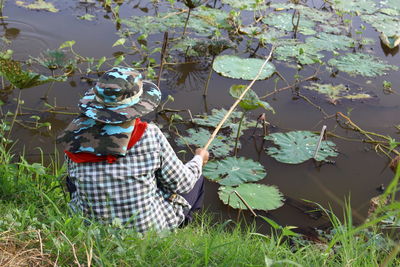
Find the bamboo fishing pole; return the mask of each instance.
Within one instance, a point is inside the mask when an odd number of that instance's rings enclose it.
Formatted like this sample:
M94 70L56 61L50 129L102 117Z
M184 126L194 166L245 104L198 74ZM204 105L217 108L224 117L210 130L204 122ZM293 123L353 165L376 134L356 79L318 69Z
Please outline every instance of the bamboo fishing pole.
M259 71L255 77L251 82L245 89L235 102L231 107L217 126L206 144L203 148L203 149L207 150L212 141L214 140L217 134L221 128L222 126L234 110L243 98L248 91L250 89L261 74L263 69L270 59L271 59L273 51L274 51L274 47L272 47L270 52L267 58L261 67Z

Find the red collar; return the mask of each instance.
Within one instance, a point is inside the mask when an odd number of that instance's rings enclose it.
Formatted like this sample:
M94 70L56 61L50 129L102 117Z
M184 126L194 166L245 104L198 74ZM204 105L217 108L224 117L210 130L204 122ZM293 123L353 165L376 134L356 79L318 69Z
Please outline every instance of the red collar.
M72 153L66 150L65 149L65 153L73 162L77 163L98 162L106 161L109 163L113 163L117 161L118 157L111 155L98 156L94 154L86 152L84 152ZM134 129L129 140L127 148L130 149L140 140L144 133L147 127L147 123L145 122L140 121L140 118L137 118L135 121Z

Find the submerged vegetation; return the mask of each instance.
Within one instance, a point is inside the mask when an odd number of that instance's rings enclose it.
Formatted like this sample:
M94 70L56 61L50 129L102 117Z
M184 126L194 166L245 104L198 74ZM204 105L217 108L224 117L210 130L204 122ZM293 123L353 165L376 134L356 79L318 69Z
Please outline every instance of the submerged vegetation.
M121 50L109 57L94 58L79 54L75 49L76 42L66 37L56 49L42 51L38 56L15 57L12 40L2 36L0 58L1 93L19 96L14 99L0 101L2 122L0 133L0 207L0 249L6 256L0 256L0 265L15 263L45 265L132 265L165 266L174 264L256 266L333 266L400 265L398 254L400 247L395 233L400 227L400 206L396 199L400 170L393 181L376 200L376 206L366 221L355 225L352 218L350 203L346 206L344 219L340 220L333 212L317 205L319 211L325 214L331 225L312 240L296 232L295 227L279 225L269 218L261 216L262 212L278 209L285 204L286 194L275 185L265 185L270 170L257 160L240 154L244 139L252 132L251 139L262 141L261 153L273 161L289 167L312 160L322 174L325 164L333 165L343 149L338 141L355 141L370 145L377 154L392 160L400 155L398 137L366 130L351 119L351 108L345 113L340 105L346 101L371 101L377 94L364 88L371 80L400 69L384 60L372 49L376 41L366 36L366 27L376 30L383 45L392 51L400 45L400 6L398 0L344 0L324 1L318 9L311 1L247 1L226 0L210 2L202 1L151 1L157 11L151 14L123 16L119 10L125 1L81 1L105 12L116 25L116 34L112 46ZM168 108L175 98L169 96L156 112L164 121L158 121L177 146L188 150L204 146L227 111L219 106L209 112L206 103L209 92L224 90L212 84L212 74L224 77L231 85L223 91L235 101L246 87L242 82L249 81L261 83L272 79L276 88L250 89L224 124L209 148L213 158L204 168L204 175L219 186L217 194L221 202L241 213L252 214L259 222L272 226L272 234L265 235L254 225L244 227L238 222L215 223L206 215L200 216L195 224L163 237L150 233L142 237L118 224L108 227L69 214L67 206L68 197L64 189L63 175L65 171L56 157L47 168L43 162L30 163L23 157L13 157L12 129L18 126L34 131L51 131L51 124L43 119L44 114L61 115L76 115L75 111L48 101L46 92L43 110L33 110L25 105L19 90L48 84L48 93L56 83L71 81L76 76L92 85L103 71L115 65L132 66L144 72L147 79L158 79L159 83L170 83L177 66L188 66L194 62L206 74L195 86L203 92L206 113L192 114L189 103L181 109ZM278 126L269 127L268 117L279 114L277 105L271 102L279 93L291 90L293 99L301 99L321 113L321 124L330 123L333 129L318 132L297 129L284 130ZM22 8L59 13L58 1L15 1ZM391 95L400 95L390 82L385 80L382 91ZM357 139L350 139L337 134L336 127L353 132ZM90 21L97 16L88 13L77 18ZM291 77L280 74L284 69L290 69ZM272 53L272 60L265 65L265 56ZM16 255L29 249L26 259ZM263 128L261 137L255 134L259 125ZM255 120L254 112L263 111ZM341 83L331 77L343 77ZM353 81L354 77L361 79L364 83Z

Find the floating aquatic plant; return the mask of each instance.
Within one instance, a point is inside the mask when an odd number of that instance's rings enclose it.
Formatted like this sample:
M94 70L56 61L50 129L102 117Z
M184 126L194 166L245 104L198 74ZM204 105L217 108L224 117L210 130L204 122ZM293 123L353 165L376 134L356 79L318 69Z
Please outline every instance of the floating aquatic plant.
M248 91L242 100L241 100L239 104L241 108L242 108L246 111L253 110L259 108L263 108L272 112L275 113L274 109L270 106L270 104L264 101L260 100L258 96L253 90L249 89ZM229 91L231 96L235 98L239 98L240 96L246 88L248 86L244 85L232 85Z
M234 186L239 185L246 182L253 182L258 181L264 178L267 174L263 166L259 163L252 160L241 157L228 157L222 160L209 162L203 169L203 174L209 179L217 182L222 185Z
M226 77L238 79L253 80L256 76L264 62L264 60L255 58L242 58L232 55L224 55L220 56L217 56L214 61L213 66L214 71ZM270 77L275 71L275 67L272 63L268 62L262 70L261 74L257 80L262 80Z
M63 51L58 49L56 50L48 50L42 53L40 57L34 59L39 63L39 64L47 68L52 70L57 69L64 69L74 63L73 60L68 59L67 54Z
M223 202L225 204L227 204L233 208L238 209L246 210L247 208L243 201L236 195L234 191L236 191L252 209L257 210L262 210L267 211L276 209L280 207L284 204L284 198L281 192L274 186L269 186L261 184L254 184L242 184L237 187L221 186L218 191L219 197Z
M372 0L334 0L332 4L334 8L334 9L345 12L352 13L362 13L369 14L373 13L378 9L374 1Z
M183 146L187 144L196 146L197 147L203 147L207 142L211 135L209 131L205 129L201 128L197 129L197 130L192 128L187 130L188 137L180 137L177 141L177 145ZM218 158L228 156L234 145L232 140L220 135L218 135L211 144L209 148L213 155Z
M306 43L301 43L291 40L289 40L283 43L275 49L275 55L276 59L286 61L290 61L295 58L297 62L304 65L312 64L321 62L321 60L324 56L323 54L319 53L319 49Z
M55 13L59 11L57 8L55 8L53 4L45 1L43 0L36 0L32 3L28 3L24 1L16 1L16 4L19 6L24 7L28 9L37 10L42 10L51 12Z
M379 12L371 15L364 15L360 17L365 21L370 24L379 32L381 33L380 37L383 43L390 48L394 48L400 44L400 20L399 16L390 15Z
M20 89L28 88L40 85L46 83L54 81L66 81L66 77L62 76L58 77L46 76L33 72L23 70L20 63L16 61L9 59L0 59L0 75L4 77L14 86Z
M271 13L265 17L262 21L266 24L268 25L284 31L290 32L294 30L295 26L292 21L292 19L293 15L288 13ZM316 34L316 31L314 30L315 24L313 21L300 14L300 18L298 27L297 31L305 35L311 35Z
M236 9L253 11L256 10L262 10L267 8L268 7L266 3L264 1L254 0L243 0L237 1L239 0L222 0L222 3L227 4Z
M314 155L320 136L308 131L290 131L292 132L280 133L274 133L264 138L272 142L279 147L268 147L266 151L268 155L273 157L280 162L291 164L298 164L306 161L314 157ZM335 157L339 154L336 151L335 144L330 141L322 141L317 156L316 161L325 161L329 157Z
M355 40L351 38L344 35L340 35L325 33L318 33L316 36L310 37L306 39L306 44L307 44L315 48L315 51L320 50L332 51L339 50L344 50L355 46L354 45Z
M363 93L351 93L349 89L349 88L342 84L337 85L327 84L321 84L313 82L312 82L310 86L304 86L304 88L306 88L310 90L316 91L326 96L331 103L336 104L339 99L351 99L355 100L358 99L367 99L373 97L369 94Z
M373 77L383 75L388 71L393 70L397 70L399 67L387 64L378 58L371 55L360 53L349 53L341 56L337 58L333 58L328 61L328 64L337 68L341 71L346 72L352 75L360 75L368 77Z
M190 15L192 10L193 9L201 5L201 0L183 0L183 2L188 8L188 13L187 17L185 21L184 28L182 35L183 36L185 35L189 19L190 19Z

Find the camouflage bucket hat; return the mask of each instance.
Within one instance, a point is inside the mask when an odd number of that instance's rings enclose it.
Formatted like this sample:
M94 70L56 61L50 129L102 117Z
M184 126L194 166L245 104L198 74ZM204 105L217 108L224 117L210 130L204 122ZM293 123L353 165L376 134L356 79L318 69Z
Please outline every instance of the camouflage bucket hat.
M103 74L100 78L95 87L91 88L80 101L79 107L86 116L100 122L110 124L117 124L125 122L144 115L154 110L159 105L161 98L161 93L158 87L153 82L142 80L142 74L131 68L115 67Z

